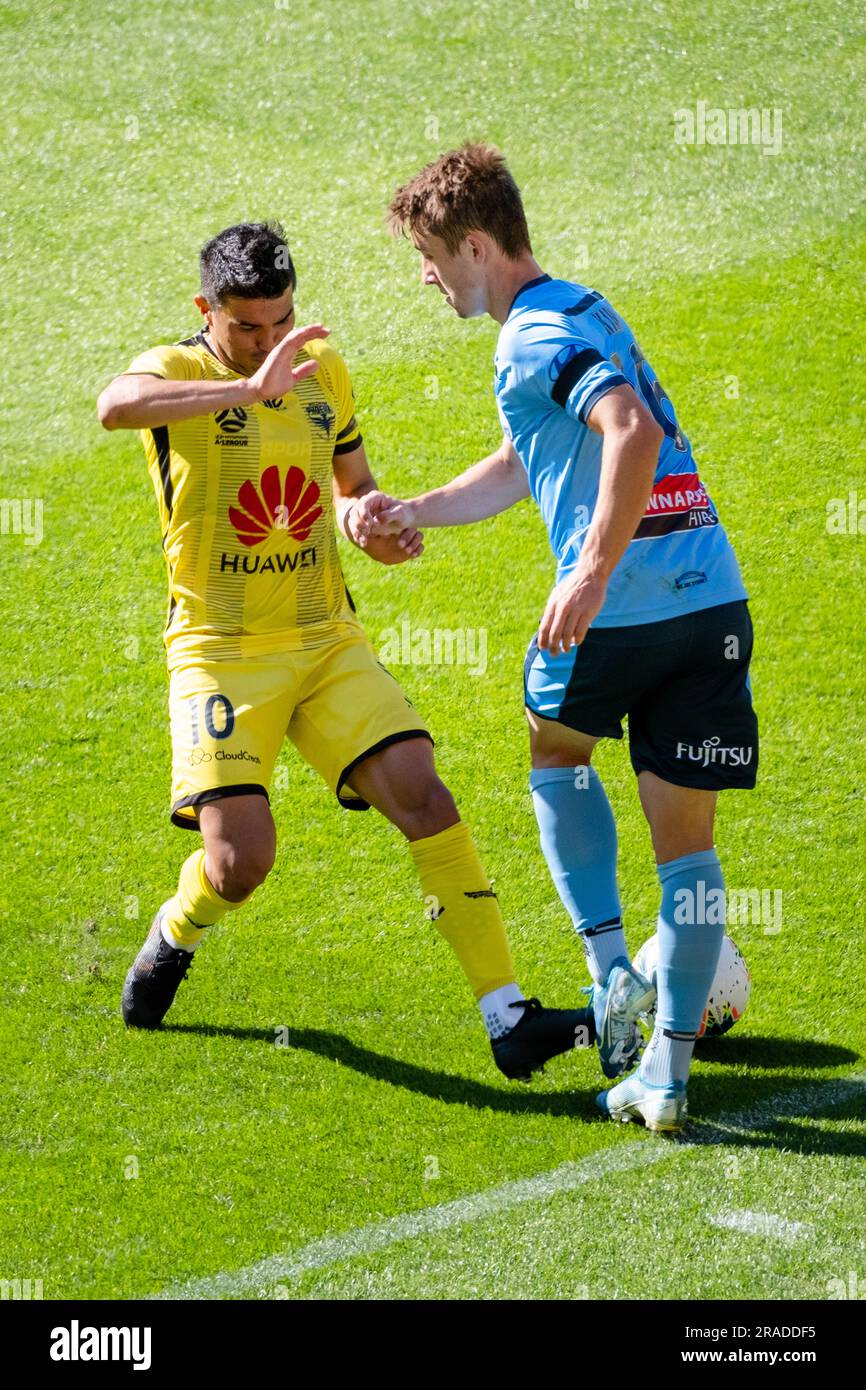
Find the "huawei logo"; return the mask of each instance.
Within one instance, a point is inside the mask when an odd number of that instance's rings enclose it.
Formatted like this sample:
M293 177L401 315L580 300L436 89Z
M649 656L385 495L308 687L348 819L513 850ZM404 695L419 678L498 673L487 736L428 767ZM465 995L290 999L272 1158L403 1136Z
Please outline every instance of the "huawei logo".
M319 505L320 489L315 481L308 481L303 470L294 466L289 468L282 482L278 466L273 465L263 470L258 489L250 479L244 482L238 492L238 507L229 507L228 514L240 542L249 547L257 546L274 530L283 531L295 540L303 541L308 538L314 524L323 513L323 507Z

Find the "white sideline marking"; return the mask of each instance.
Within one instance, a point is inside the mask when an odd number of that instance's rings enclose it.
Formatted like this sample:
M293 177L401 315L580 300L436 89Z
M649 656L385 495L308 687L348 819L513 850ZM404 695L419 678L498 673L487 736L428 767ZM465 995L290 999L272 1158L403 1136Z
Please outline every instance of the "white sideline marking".
M743 1210L734 1210L727 1212L719 1213L708 1218L711 1225L719 1228L736 1230L750 1235L770 1236L790 1242L809 1236L814 1235L815 1229L811 1224L788 1220L772 1214Z
M514 1181L436 1206L402 1214L259 1260L255 1264L170 1286L156 1294L147 1296L149 1300L209 1300L225 1298L300 1277L303 1273L361 1255L373 1253L390 1245L477 1220L528 1202L542 1200L611 1174L629 1171L700 1150L702 1145L651 1141L620 1144L530 1178ZM866 1089L866 1071L832 1081L815 1083L761 1102L752 1109L725 1114L698 1131L704 1139L717 1136L722 1143L729 1133L744 1134L769 1127L775 1119L813 1114L851 1099Z
M213 1299L297 1278L308 1270L321 1268L347 1258L372 1253L393 1244L483 1218L528 1202L542 1200L614 1173L632 1170L671 1158L673 1146L633 1142L606 1149L531 1178L514 1181L439 1205L401 1214L336 1236L323 1238L295 1250L265 1258L252 1265L169 1288L151 1297L158 1300Z

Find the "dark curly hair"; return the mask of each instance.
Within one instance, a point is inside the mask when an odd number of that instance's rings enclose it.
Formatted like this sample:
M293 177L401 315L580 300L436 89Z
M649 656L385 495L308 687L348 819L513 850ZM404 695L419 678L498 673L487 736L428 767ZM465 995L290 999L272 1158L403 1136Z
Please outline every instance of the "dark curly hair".
M211 306L219 306L229 297L249 299L280 297L287 289L296 287L296 273L283 230L278 222L240 223L225 229L209 240L200 252L201 291Z

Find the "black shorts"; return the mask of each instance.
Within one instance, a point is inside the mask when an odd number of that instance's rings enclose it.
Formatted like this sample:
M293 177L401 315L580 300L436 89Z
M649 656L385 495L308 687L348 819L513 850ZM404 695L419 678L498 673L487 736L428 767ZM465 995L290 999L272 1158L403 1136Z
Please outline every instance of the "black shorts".
M746 600L738 600L659 622L614 628L591 628L580 646L555 655L540 650L534 637L527 652L524 671L525 705L537 715L591 736L623 738L622 718L627 715L632 766L637 774L646 769L669 783L702 789L751 788L755 786L758 760L758 731L748 671L753 645L753 628Z

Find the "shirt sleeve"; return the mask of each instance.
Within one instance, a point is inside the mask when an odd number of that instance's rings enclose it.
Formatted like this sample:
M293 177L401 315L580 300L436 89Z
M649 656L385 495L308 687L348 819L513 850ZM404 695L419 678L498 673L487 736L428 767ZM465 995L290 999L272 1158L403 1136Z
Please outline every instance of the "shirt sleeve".
M351 452L362 444L363 440L355 415L355 400L348 368L340 355L332 350L333 361L329 364L334 385L337 407L336 435L334 450L335 455Z
M545 318L531 321L520 331L514 346L514 359L518 376L571 418L584 426L595 403L610 389L629 384L620 367L606 357L598 344L588 337L571 332L560 324Z
M573 419L583 424L599 399L614 387L629 384L619 368L587 340L575 339L558 347L548 362L547 371L547 388L551 399Z
M202 363L196 353L181 345L164 345L147 350L134 358L123 374L148 374L170 380L192 380L203 379Z

